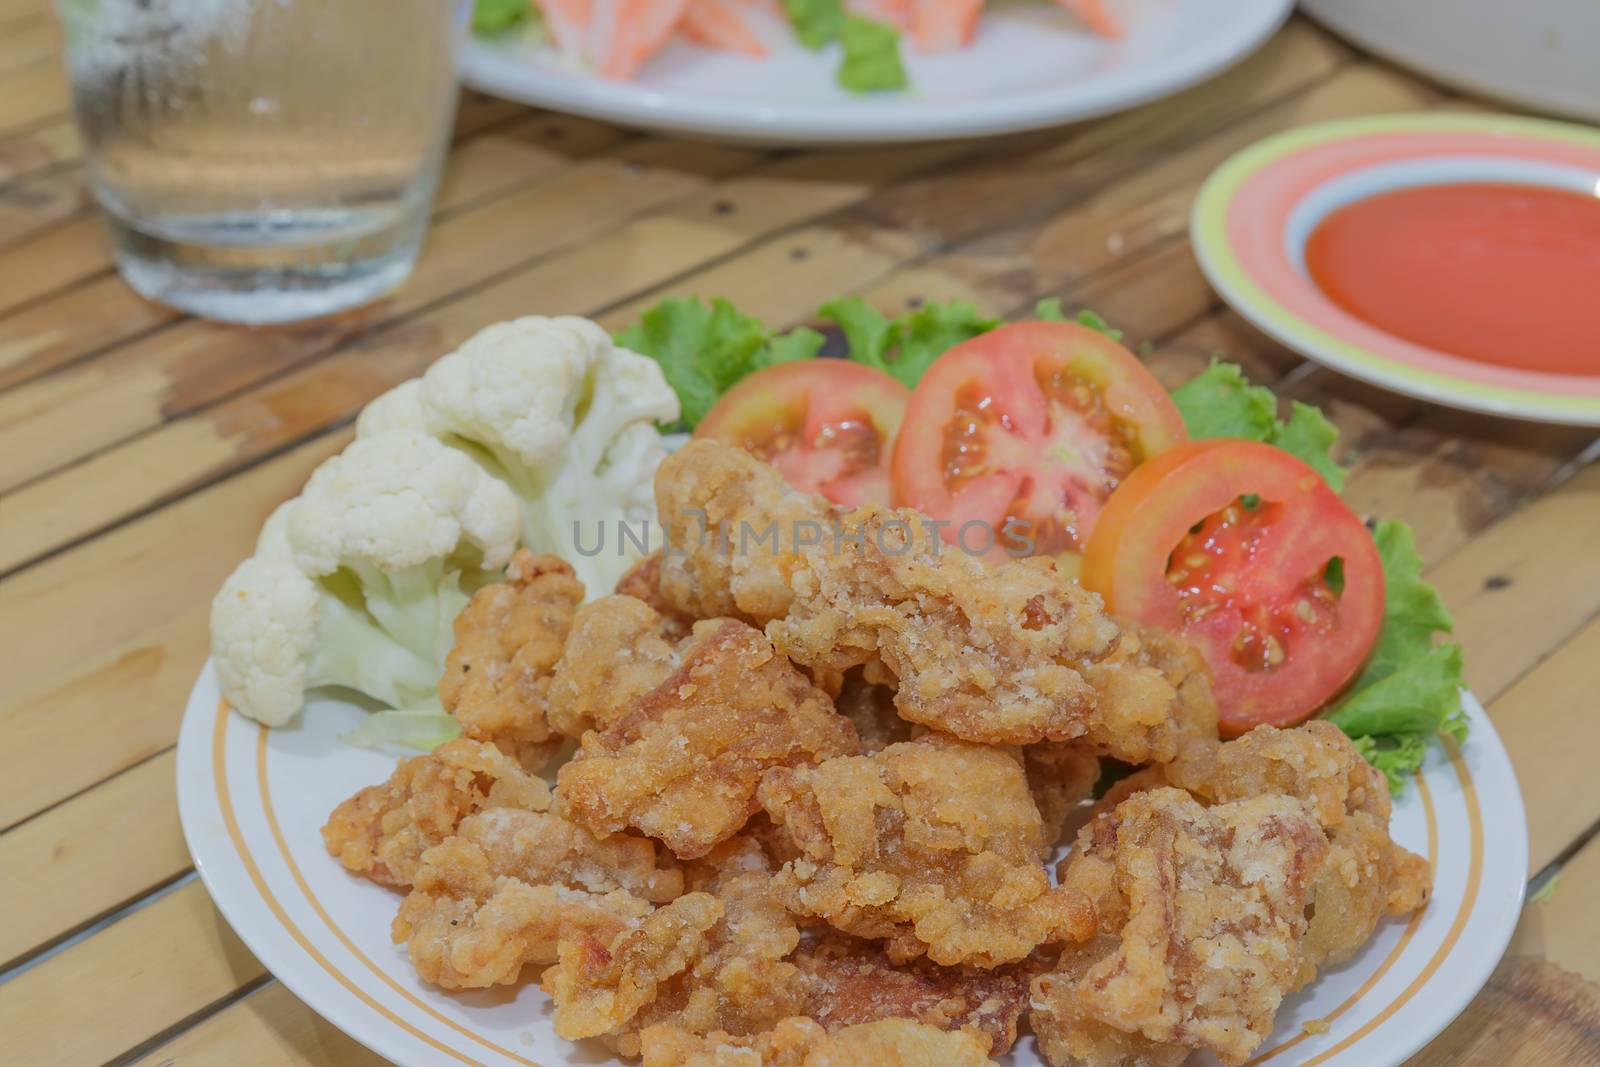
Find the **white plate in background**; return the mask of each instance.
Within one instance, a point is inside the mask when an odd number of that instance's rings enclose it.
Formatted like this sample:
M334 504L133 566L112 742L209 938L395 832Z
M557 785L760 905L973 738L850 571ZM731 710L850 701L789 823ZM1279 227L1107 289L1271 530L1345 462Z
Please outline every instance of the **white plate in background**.
M975 39L966 49L925 56L909 45L903 49L911 87L901 92L855 95L834 85L837 51L812 52L785 34L764 61L701 47L678 38L647 61L635 81L617 82L570 68L546 46L472 38L462 57L463 78L473 89L537 106L643 128L767 143L838 144L931 140L1004 133L1080 120L1120 110L1171 94L1229 67L1259 47L1287 18L1294 0L1151 0L1145 17L1123 41L1107 42L1079 25L1049 2L995 4L980 18Z

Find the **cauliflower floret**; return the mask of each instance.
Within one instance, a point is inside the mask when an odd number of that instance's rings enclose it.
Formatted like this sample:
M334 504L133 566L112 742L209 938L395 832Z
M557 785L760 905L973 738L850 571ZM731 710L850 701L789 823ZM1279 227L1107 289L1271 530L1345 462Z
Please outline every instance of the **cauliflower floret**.
M213 656L225 698L241 712L270 726L289 722L302 706L305 690L321 686L348 686L403 714L391 736L437 736L443 721L436 688L453 637L452 622L475 589L498 578L516 546L521 513L514 493L461 454L414 430L398 430L361 438L315 471L301 496L277 509L264 527L255 554L233 572L215 598L212 611ZM381 740L384 730L367 732Z
M473 457L484 469L511 487L520 499L522 543L533 551L567 558L593 596L607 593L636 557L633 544L624 544L617 525L626 520L638 529L653 516L652 476L666 450L656 424L677 419L678 401L656 362L614 344L599 326L583 318L533 316L491 326L433 365L421 379L404 384L370 404L357 424L361 436L408 427L435 437Z

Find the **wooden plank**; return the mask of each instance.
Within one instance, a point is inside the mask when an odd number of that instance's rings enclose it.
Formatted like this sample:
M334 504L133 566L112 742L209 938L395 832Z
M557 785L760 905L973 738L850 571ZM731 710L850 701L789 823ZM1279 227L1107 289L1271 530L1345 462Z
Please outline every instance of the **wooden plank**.
M1513 955L1504 960L1481 993L1457 1020L1421 1052L1407 1062L1407 1067L1592 1067L1600 1057L1600 985L1535 958Z
M6 1054L13 1062L34 1065L103 1063L155 1036L266 974L219 914L200 883L193 882L132 913L98 933L10 979L0 990L0 1033L6 1034Z
M1129 253L1183 236L1188 232L1189 214L1196 191L1217 166L1241 149L1275 133L1314 122L1420 108L1430 99L1430 90L1417 80L1363 63L1345 68L1302 93L1294 94L1177 150L1164 153L1160 161L1109 181L1061 209L1042 215L1034 208L1019 226L992 227L964 247L963 253L996 265L1009 260L1015 272L1028 272L1034 291L1067 287Z
M1494 702L1509 685L1548 652L1558 647L1600 610L1600 553L1595 550L1596 515L1600 515L1600 464L1591 464L1557 489L1479 535L1429 573L1455 616L1457 636L1467 651L1467 681L1485 703Z
M93 201L82 171L71 167L66 172L45 174L6 185L0 185L0 247L18 241L22 241L88 209Z
M1533 956L1592 979L1600 977L1600 914L1594 906L1596 885L1600 885L1600 838L1593 839L1562 866L1554 884L1539 898L1526 905L1508 951L1512 955Z
M315 1013L279 983L273 981L199 1023L134 1062L132 1067L205 1067L225 1062L232 1067L384 1067L388 1062L354 1041Z
M1529 874L1540 871L1600 820L1600 781L1586 755L1600 748L1600 716L1596 715L1592 695L1600 691L1600 621L1599 617L1554 651L1535 653L1542 661L1487 707L1516 770L1529 822ZM1481 646L1469 646L1467 660L1470 674ZM1560 595L1543 598L1551 608ZM1593 602L1591 610L1600 609L1600 602Z
M174 758L170 752L135 767L0 836L0 912L9 918L0 928L0 967L185 872L191 864L179 825L174 792Z
M56 52L56 29L51 18L44 11L5 21L0 27L0 76L33 64L41 60L54 59Z
M71 101L65 73L58 59L52 55L16 67L0 74L0 136L66 113Z
M102 225L98 217L84 216L67 221L61 225L13 245L0 254L0 316L85 277L110 265ZM92 270L85 271L85 263L96 264Z
M37 567L0 582L0 646L9 650L0 726L0 826L4 826L168 747L174 740L186 693L205 656L209 598L238 561L249 553L264 520L277 503L296 494L317 463L345 445L349 435L337 434L313 440L222 484ZM116 597L107 597L105 583L115 580Z
M738 169L758 157L737 149L648 141L559 172L479 210L451 216L435 228L413 275L391 298L335 320L289 329L247 331L194 320L66 372L31 382L0 394L0 492L160 422L328 351L354 331L408 313L558 249L592 237L645 210L681 200L704 187L710 177ZM11 554L1 571L22 558Z
M82 144L74 124L70 119L65 118L36 128L22 134L0 139L0 185L35 175L41 171L77 161L82 158Z
M114 275L106 274L35 303L0 320L0 390L39 376L120 341L137 337L181 317L175 310L142 299ZM436 216L448 216L473 208L615 145L623 136L611 127L571 117L534 113L521 120L473 138L454 151L446 165L435 207ZM0 256L0 272L7 260Z
M51 17L51 0L0 0L0 23L29 20L40 16Z

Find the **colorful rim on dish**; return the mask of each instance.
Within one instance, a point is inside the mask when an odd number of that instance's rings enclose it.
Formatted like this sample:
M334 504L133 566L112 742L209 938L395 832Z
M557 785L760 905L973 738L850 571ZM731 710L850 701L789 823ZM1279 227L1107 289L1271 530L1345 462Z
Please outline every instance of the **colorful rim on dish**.
M1355 318L1326 298L1303 271L1295 241L1305 238L1307 202L1320 198L1333 206L1328 190L1340 183L1366 186L1369 193L1404 185L1487 179L1567 185L1583 179L1600 196L1600 133L1577 125L1541 120L1459 114L1408 114L1335 121L1288 132L1255 144L1224 163L1202 187L1190 221L1193 242L1202 270L1223 298L1255 326L1312 359L1359 378L1418 398L1494 414L1584 425L1600 424L1600 376L1563 375L1489 366L1403 340Z

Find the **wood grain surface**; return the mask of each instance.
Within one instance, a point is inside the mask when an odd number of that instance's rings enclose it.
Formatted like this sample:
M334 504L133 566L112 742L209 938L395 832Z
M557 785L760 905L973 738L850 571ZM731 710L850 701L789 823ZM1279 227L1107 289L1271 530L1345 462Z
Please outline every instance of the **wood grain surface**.
M26 1065L367 1067L381 1062L318 1017L268 976L221 919L193 874L177 823L172 752L185 697L206 654L209 599L272 509L348 439L355 411L489 323L524 313L581 313L618 327L665 293L721 294L777 324L804 323L826 297L854 291L888 311L956 296L1014 315L1046 295L1098 310L1126 332L1165 383L1180 382L1220 351L1284 394L1321 404L1338 425L1353 470L1347 495L1359 509L1412 522L1431 576L1455 613L1473 687L1488 708L1520 774L1531 831L1531 897L1507 959L1467 1013L1412 1061L1417 1065L1600 1064L1600 915L1592 905L1600 868L1600 778L1585 758L1600 736L1600 444L1592 432L1471 416L1389 394L1307 364L1222 308L1197 269L1187 239L1187 212L1200 182L1228 155L1268 134L1327 118L1429 108L1481 108L1354 50L1298 19L1246 63L1172 99L1087 124L990 140L829 153L768 151L657 138L465 93L428 243L413 277L386 301L306 328L248 331L207 324L138 299L115 276L89 194L47 0L0 0L0 649L0 1059Z

